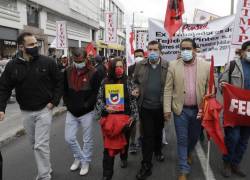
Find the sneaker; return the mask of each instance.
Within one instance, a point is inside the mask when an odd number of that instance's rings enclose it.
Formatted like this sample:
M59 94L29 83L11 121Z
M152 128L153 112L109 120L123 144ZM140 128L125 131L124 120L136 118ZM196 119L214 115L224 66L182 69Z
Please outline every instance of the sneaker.
M222 176L226 178L231 177L232 174L231 167L230 163L225 163L224 161L224 166L221 173L222 173Z
M152 172L150 166L149 166L145 164L143 165L142 165L141 169L139 171L136 176L137 180L144 180L149 176L151 176Z
M165 159L164 155L162 154L157 154L159 155L155 155L157 161L159 162L163 162Z
M127 168L128 164L127 160L121 160L121 162L120 167L123 168Z
M80 164L80 161L78 160L74 160L74 161L70 168L71 171L75 171L79 168Z
M129 153L132 154L136 154L137 152L137 148L136 144L132 143L131 145L130 143Z
M231 167L232 173L240 177L246 177L247 175L243 172L242 171L239 167L240 166L236 166L232 165Z
M80 175L82 176L86 175L89 171L89 163L86 163L81 166Z

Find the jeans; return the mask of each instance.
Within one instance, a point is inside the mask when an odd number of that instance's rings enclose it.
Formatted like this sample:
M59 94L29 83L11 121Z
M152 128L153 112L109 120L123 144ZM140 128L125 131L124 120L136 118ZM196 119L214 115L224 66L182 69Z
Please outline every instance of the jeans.
M164 121L163 110L161 109L148 109L142 108L140 113L141 117L140 118L141 122L142 134L142 153L143 157L142 164L146 164L150 166L152 166L151 160L152 162L153 153L155 153L155 155L161 155L162 145L162 132L164 125Z
M23 124L26 131L28 137L30 141L34 152L36 164L38 169L38 174L36 179L39 180L49 180L51 179L50 170L51 172L50 153L49 143L50 137L50 130L52 118L52 110L49 110L47 107L39 111L22 111L22 114L24 118L24 120Z
M225 127L224 131L225 133L225 141L228 151L228 155L224 155L223 158L224 162L229 163L235 166L238 166L240 163L246 150L248 145L248 141L250 136L250 127L242 127L239 126L235 127Z
M94 112L92 111L80 117L76 117L74 116L69 112L67 112L65 127L65 139L69 146L72 152L75 159L80 161L82 165L91 162L91 160L93 152L93 124ZM83 147L84 148L81 148L76 136L78 130L80 126L82 127Z
M192 151L193 151L198 140L200 136L201 128L201 121L197 119L198 108L188 108L184 107L180 115L178 115L174 114L174 118L176 134L177 138L177 149L178 153L179 167L180 173L188 174L190 172L191 168L187 161L188 155L191 155Z

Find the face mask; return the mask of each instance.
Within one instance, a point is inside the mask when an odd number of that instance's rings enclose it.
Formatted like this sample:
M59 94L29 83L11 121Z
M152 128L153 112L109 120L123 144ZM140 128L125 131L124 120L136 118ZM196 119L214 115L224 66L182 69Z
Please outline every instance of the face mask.
M26 53L30 55L34 58L38 56L39 55L38 51L38 47L36 46L37 47L29 48L25 48Z
M148 57L149 61L153 63L157 62L160 56L158 52L156 52L152 51L154 52L150 52Z
M250 62L250 52L246 52L246 60Z
M145 58L141 57L136 57L135 60L135 62L139 62L143 60Z
M115 73L117 77L121 77L124 73L124 69L121 67L116 67L115 69Z
M181 56L183 60L183 61L187 62L192 60L193 58L192 50L184 50L182 51L181 52Z
M86 63L85 62L79 63L75 63L74 61L74 67L75 65L76 69L83 69L86 65Z

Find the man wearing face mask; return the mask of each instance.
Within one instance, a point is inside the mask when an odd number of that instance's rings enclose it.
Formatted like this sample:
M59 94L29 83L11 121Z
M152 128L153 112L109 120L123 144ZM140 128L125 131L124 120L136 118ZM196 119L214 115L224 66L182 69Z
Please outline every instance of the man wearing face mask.
M143 49L136 49L134 52L135 62L134 64L128 67L128 73L129 77L133 78L136 65L143 60L144 60L144 53ZM139 144L140 143L136 144L136 139L137 127L139 127L135 125L135 126L131 127L133 128L131 132L130 145L129 153L134 154L136 154L138 149ZM137 96L139 95L138 92L137 88L134 92L136 93L133 95Z
M240 169L240 164L247 149L249 139L250 135L250 127L234 126L236 127L224 127L225 137L225 141L228 151L228 155L224 155L223 158L224 163L224 167L221 174L225 177L231 177L232 173L243 178L247 175ZM224 88L222 87L226 82L235 86L243 89L250 90L250 41L246 41L248 42L243 43L240 52L240 59L231 62L226 65L225 70L220 81L220 87Z
M25 31L24 33L20 34L17 40L19 50L15 58L8 63L0 80L0 120L3 120L7 102L13 89L15 88L17 101L19 104L24 119L23 124L32 146L38 170L37 180L50 180L52 171L50 161L50 151L49 144L51 120L52 120L52 108L58 104L63 92L63 77L56 64L52 59L45 56L39 55L37 41L34 35Z
M70 168L71 171L77 171L80 167L80 175L85 175L88 173L90 164L92 159L93 149L93 131L92 133L93 126L94 112L93 112L96 101L100 80L98 73L94 67L91 64L87 58L87 53L80 49L76 49L73 53L73 65L69 66L65 72L64 81L65 81L64 94L64 98L66 106L68 110L66 118L65 127L65 139L69 146L72 152L74 159L74 161ZM76 136L77 132L80 127L82 127L83 148L81 148Z
M192 161L191 156L193 151L201 132L201 121L197 119L198 110L203 98L206 93L206 89L208 84L210 64L203 59L196 57L196 44L193 39L186 38L182 40L180 46L180 58L174 61L170 61L164 92L164 114L165 120L170 120L172 112L174 115L174 119L175 127L177 138L177 145L179 168L180 174L178 180L187 180L187 174L189 174L191 170L191 165Z
M144 180L153 173L151 171L152 167L152 158L154 154L157 161L164 161L164 157L161 151L162 147L162 130L164 126L163 105L163 93L168 66L168 61L162 61L160 56L161 54L161 44L156 41L151 41L148 45L148 58L138 63L135 68L134 77L135 82L139 88L139 94L138 103L140 114L140 120L142 140L142 151L143 159L141 163L141 168L136 177L139 180Z
M134 61L135 63L133 65L129 66L128 71L128 73L129 77L133 77L135 68L137 63L138 63L143 60L144 60L144 53L143 49L136 49L134 52Z

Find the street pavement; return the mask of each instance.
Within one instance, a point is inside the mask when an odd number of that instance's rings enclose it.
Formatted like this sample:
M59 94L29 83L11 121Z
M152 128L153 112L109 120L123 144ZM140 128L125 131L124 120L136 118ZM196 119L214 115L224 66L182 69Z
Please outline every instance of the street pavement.
M75 172L70 172L69 168L73 160L72 156L69 149L64 140L64 132L65 114L56 116L52 124L51 139L51 153L52 167L54 171L53 176L53 180L80 180L84 179L89 180L99 180L102 176L102 153L103 149L101 133L98 123L95 121L94 128L95 146L93 160L89 174L83 177L78 176L79 171ZM36 175L36 169L33 155L26 136L21 136L2 148L2 150L4 161L4 180L33 180ZM164 147L163 151L166 157L165 161L161 163L154 160L153 175L147 180L173 180L177 179L177 171L176 148L176 140L174 130L173 121L168 124L167 136L169 144ZM137 155L130 155L128 167L127 169L121 169L119 166L119 156L116 157L115 167L113 180L133 180L140 166L141 157L140 153ZM192 174L188 177L192 180L204 180L205 178L198 158L196 154L194 154L194 161ZM79 135L79 140L80 139L80 132Z

